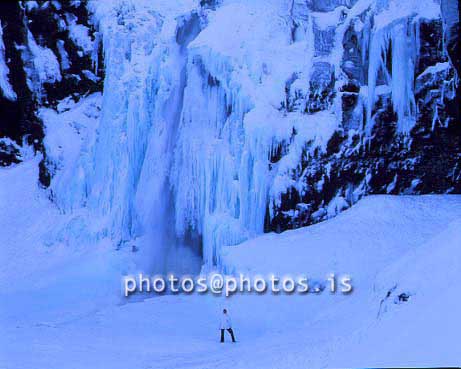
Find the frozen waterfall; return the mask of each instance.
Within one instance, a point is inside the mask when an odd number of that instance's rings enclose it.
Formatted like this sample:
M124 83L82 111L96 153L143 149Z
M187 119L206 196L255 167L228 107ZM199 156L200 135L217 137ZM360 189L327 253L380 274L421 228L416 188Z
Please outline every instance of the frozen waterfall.
M195 0L167 1L90 1L90 7L104 50L105 78L99 123L95 135L80 148L78 176L64 175L65 169L55 175L51 187L61 208L66 212L85 206L98 221L98 237L110 236L119 246L142 238L144 268L166 273L185 259L191 259L186 269L197 271L202 266L207 270L221 265L221 247L236 244L264 231L265 223L286 194L293 188L302 193L306 185L300 163L311 161L314 151L324 151L333 133L342 126L341 87L345 84L343 39L346 31L352 27L361 41L363 86L361 93L364 132L370 136L373 128L373 113L380 94L390 92L400 134L408 133L414 123L416 107L413 88L414 72L418 49L418 18L438 18L438 7L431 1L409 2L409 9L404 9L397 1L377 2L362 0L345 4L341 0L333 10L311 8L301 1L222 1L215 7L200 6ZM334 91L328 92L331 79L335 80Z

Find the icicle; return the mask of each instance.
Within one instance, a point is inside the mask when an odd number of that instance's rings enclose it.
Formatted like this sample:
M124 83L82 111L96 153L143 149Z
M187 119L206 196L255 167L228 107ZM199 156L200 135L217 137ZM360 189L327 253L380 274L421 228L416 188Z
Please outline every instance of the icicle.
M391 84L392 92L392 99L394 110L397 114L398 118L397 127L398 132L408 134L415 124L416 106L413 89L415 69L415 36L412 27L409 27L408 21L405 20L392 28L392 80Z
M369 53L368 76L367 112L366 133L369 137L373 128L373 120L372 115L373 107L376 101L376 90L379 72L382 72L387 83L389 79L389 76L386 65L387 51L387 46L389 42L387 32L384 30L378 30L373 33L370 42Z
M438 106L436 103L435 107L435 111L433 115L432 124L431 128L433 132L434 131L437 121L440 123L440 121L438 111Z
M406 18L385 28L375 30L372 38L370 42L370 46L368 76L368 95L366 132L369 136L373 128L373 122L372 111L377 98L378 77L382 72L384 79L383 83L390 85L393 108L398 117L397 126L398 133L408 134L415 124L416 106L413 87L414 83L415 64L417 43L415 27L412 27L412 22ZM387 56L390 51L391 57L391 72L387 70L388 61Z

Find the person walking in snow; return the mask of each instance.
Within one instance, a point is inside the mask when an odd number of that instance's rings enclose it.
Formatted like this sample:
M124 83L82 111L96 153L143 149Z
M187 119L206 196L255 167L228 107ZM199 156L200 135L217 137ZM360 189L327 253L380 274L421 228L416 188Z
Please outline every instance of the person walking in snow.
M220 330L221 332L221 338L220 342L224 344L224 331L227 330L231 336L232 340L232 342L236 343L233 331L232 326L231 320L228 314L226 309L223 309L223 314L221 318Z

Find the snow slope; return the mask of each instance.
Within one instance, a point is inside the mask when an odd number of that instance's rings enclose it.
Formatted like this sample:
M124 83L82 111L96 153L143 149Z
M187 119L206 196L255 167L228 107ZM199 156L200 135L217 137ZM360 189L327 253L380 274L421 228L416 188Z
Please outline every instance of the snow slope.
M431 195L419 196L369 196L349 210L326 222L280 234L270 233L246 242L236 247L227 247L224 258L224 264L232 271L268 273L272 271L282 273L308 273L315 277L321 277L330 272L355 272L353 278L368 287L368 282L374 282L369 278L375 273L433 237L458 216L460 212L453 208L461 199L457 197Z
M133 259L124 250L116 251L103 240L76 248L67 246L64 241L46 246L46 235L55 224L68 224L68 214L60 214L36 185L36 157L19 165L0 170L0 226L1 231L0 316L0 367L9 369L140 368L288 368L416 366L454 366L459 364L460 353L458 336L461 326L458 278L461 255L459 244L461 237L461 197L453 195L404 197L374 196L365 199L335 218L314 226L280 234L269 234L223 250L225 265L230 270L244 270L253 273L295 273L299 271L318 277L330 271L352 275L355 290L351 295L236 295L227 300L213 296L163 296L127 304L119 296L116 286ZM224 306L228 307L233 318L238 344L218 344L219 311ZM408 302L399 301L398 295L409 294ZM28 203L27 213L17 204Z

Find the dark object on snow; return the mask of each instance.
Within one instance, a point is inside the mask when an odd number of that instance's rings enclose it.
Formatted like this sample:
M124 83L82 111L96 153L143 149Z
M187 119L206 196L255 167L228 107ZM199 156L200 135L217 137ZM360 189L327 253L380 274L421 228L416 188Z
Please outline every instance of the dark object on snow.
M398 302L407 302L409 299L410 295L406 293L401 293L398 297Z
M232 342L236 343L234 335L232 328L230 328L228 329L227 330L231 336ZM221 338L220 342L223 343L224 343L224 331L226 330L222 329L220 330L221 332Z

